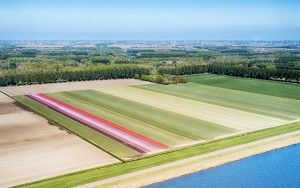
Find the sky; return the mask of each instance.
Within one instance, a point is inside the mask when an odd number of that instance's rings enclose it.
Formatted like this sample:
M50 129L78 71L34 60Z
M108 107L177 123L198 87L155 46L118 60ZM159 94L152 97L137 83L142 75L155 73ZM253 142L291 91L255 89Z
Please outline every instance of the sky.
M187 0L47 0L0 0L0 40L291 40L300 39L300 0L295 0Z

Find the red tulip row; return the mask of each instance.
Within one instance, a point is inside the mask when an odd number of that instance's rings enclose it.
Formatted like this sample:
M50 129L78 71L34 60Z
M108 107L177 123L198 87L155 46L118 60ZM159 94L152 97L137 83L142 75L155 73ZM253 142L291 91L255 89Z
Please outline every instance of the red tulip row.
M108 121L103 119L88 112L84 111L80 109L56 99L48 96L44 94L30 94L29 97L57 111L69 117L90 127L126 145L132 148L141 153L151 152L167 148L168 146L149 138L145 136Z

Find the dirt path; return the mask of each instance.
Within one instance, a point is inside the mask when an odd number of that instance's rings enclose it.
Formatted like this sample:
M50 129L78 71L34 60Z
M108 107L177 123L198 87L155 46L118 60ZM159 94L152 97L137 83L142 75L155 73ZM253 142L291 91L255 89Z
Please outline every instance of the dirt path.
M31 93L48 93L53 92L68 91L79 90L92 89L121 86L140 85L149 83L149 82L133 79L117 79L115 80L96 80L90 81L70 82L58 83L40 84L32 85L20 86L16 86L0 87L0 91L1 90L7 93L12 96L19 95L23 95Z
M107 179L92 183L81 186L79 186L83 188L92 187L114 187L118 188L133 187L139 187L162 181L195 172L210 168L230 162L265 152L279 148L285 147L294 144L300 143L300 131L290 133L281 135L257 141L246 144L225 149L194 157L173 162L163 165L135 172L112 178Z
M13 100L0 92L0 179L0 187L7 187L34 181L68 173L118 162L118 160L76 136L59 129L58 126L50 125L47 120L31 112L25 110L15 105Z

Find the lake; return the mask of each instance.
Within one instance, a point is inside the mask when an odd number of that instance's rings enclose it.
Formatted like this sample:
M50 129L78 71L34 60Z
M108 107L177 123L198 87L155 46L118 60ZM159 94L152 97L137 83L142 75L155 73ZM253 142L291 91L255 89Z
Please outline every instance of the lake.
M182 187L221 188L236 188L240 187L245 188L258 188L256 187L265 188L300 188L300 144L295 145L254 156L220 166L184 176L148 186L146 188L157 188Z

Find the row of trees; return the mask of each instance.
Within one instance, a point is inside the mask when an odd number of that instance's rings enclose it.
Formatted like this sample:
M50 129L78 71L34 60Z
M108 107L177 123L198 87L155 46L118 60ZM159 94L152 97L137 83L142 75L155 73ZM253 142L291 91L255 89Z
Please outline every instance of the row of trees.
M300 70L284 69L278 69L275 67L269 66L271 67L256 67L258 66L249 67L241 65L218 64L210 64L208 65L187 65L168 67L162 67L157 71L161 74L186 75L205 73L220 74L233 76L246 77L261 79L284 80L282 81L300 82Z
M130 78L134 78L135 74L142 75L146 75L150 74L150 67L141 66L129 64L123 65L103 65L84 67L67 67L60 69L55 70L55 69L48 70L50 69L17 70L9 70L0 72L0 86L17 85L38 84L45 83L50 83L72 81L97 80L104 79Z

